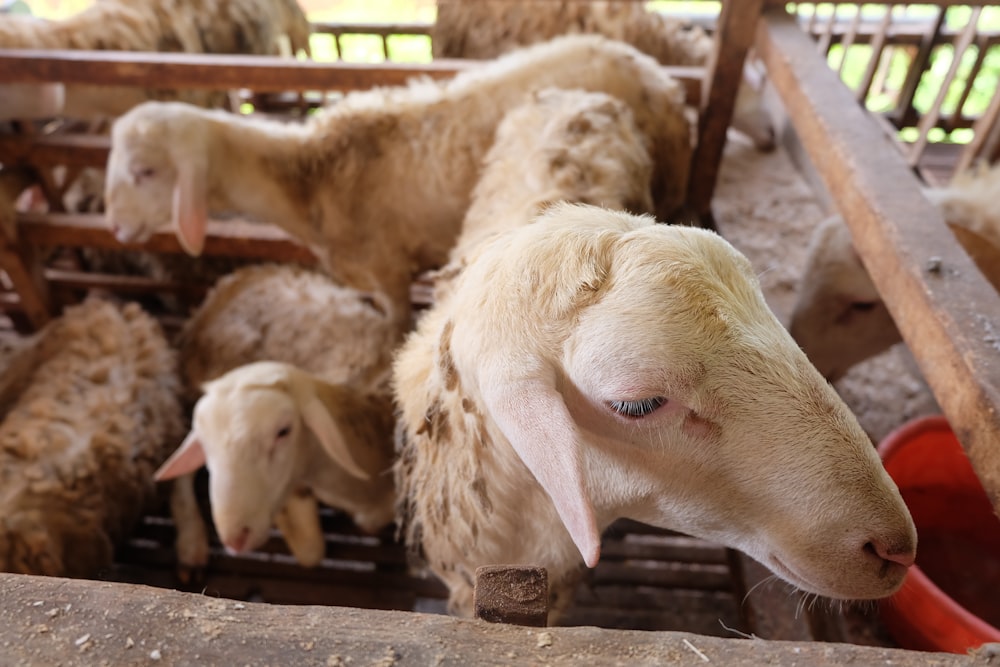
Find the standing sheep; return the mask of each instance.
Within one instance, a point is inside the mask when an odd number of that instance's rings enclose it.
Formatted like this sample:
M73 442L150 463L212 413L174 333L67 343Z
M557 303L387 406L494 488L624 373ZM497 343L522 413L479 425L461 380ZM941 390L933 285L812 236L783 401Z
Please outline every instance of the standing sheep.
M644 3L634 2L575 0L557 2L550 0L442 0L437 3L437 17L430 33L434 58L494 58L511 50L566 34L591 33L628 43L667 66L706 66L712 55L713 39L700 28L647 9ZM748 63L745 69L743 84L738 91L732 124L735 129L749 137L758 149L768 151L776 147L773 122L762 97L763 76L756 67Z
M654 198L661 212L677 209L683 201L691 152L691 131L684 114L682 88L650 58L628 46L596 36L569 36L531 47L460 74L445 84L423 81L404 87L355 93L301 125L236 117L177 104L144 104L120 119L113 126L106 195L109 223L121 242L140 241L171 219L184 247L194 255L202 250L209 211L239 210L259 220L276 223L307 244L342 284L388 293L397 315L408 316L410 284L415 273L440 266L454 243L484 156L503 114L543 87L580 88L612 94L629 105L652 153Z
M166 444L183 435L175 356L155 321L134 304L119 307L109 302L92 299L69 309L40 332L38 340L24 350L35 370L0 425L0 569L18 573L69 576L92 576L112 562L113 546L129 532L144 505L154 496L153 471L164 458Z
M602 529L624 517L736 547L769 566L778 576L811 593L839 598L880 598L897 590L914 558L917 536L906 506L853 415L805 357L768 308L749 262L717 234L585 205L556 204L532 223L486 240L473 253L448 293L425 314L396 357L393 382L401 416L397 485L407 537L450 588L450 610L470 615L475 569L488 564L533 564L548 568L553 614L566 605L581 567L597 565Z
M903 340L887 308L853 246L850 230L838 215L819 223L813 234L790 323L790 332L820 372L832 382L840 378L852 367ZM1000 290L1000 215L996 211L1000 195L1000 166L983 167L957 175L948 187L924 189L924 194L938 208L959 241L993 285Z
M393 520L394 494L391 474L393 414L389 379L391 354L402 334L388 316L379 296L341 287L320 274L292 266L265 265L242 269L221 280L185 326L179 340L182 370L191 400L198 398L192 430L184 444L158 472L158 480L185 475L176 481L171 505L177 528L178 561L183 569L204 567L208 556L207 536L194 496L191 473L205 463L209 469L212 515L221 540L233 552L244 552L261 546L274 519L293 553L303 565L316 565L326 552L315 499L348 512L362 529L374 533Z
M463 221L461 232L451 253L451 261L459 261L486 237L526 224L549 205L559 201L579 202L638 213L650 213L653 207L648 184L652 168L648 150L630 109L624 102L606 94L550 88L539 91L523 104L509 111L498 126L494 142L483 161L480 178L473 191L471 203Z

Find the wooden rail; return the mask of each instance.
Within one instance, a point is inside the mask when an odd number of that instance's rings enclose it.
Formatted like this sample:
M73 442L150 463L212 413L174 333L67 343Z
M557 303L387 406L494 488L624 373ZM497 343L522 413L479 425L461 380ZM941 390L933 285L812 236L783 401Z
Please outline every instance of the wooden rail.
M920 185L903 158L870 115L858 103L817 52L812 41L782 9L767 9L759 26L756 47L800 137L850 229L857 250L965 450L995 507L1000 508L1000 297L973 264L937 212L921 194Z
M0 638L8 664L218 665L471 665L496 666L513 664L670 666L711 664L744 667L762 665L892 664L901 667L953 667L985 663L986 658L816 642L782 642L711 637L688 633L580 628L532 628L411 612L367 610L328 606L298 606L241 602L136 585L20 575L0 573Z
M469 59L437 59L429 63L367 63L301 61L278 57L206 54L0 49L0 82L19 83L71 82L77 84L149 87L153 81L157 88L193 88L210 89L247 88L261 92L323 90L346 91L380 86L403 85L414 77L425 76L440 79L450 78L460 71L478 65L477 61ZM698 104L701 98L702 67L663 67L663 70L683 83L689 104Z

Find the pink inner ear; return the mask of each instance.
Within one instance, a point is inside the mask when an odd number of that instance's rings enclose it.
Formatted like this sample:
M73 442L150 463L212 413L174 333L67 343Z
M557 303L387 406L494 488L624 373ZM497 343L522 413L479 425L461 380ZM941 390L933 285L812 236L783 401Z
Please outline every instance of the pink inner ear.
M193 473L205 464L205 454L197 434L192 430L181 445L167 461L163 463L154 474L154 480L161 481L172 479L187 474Z
M522 460L552 500L559 515L588 567L595 567L600 557L600 537L592 505L584 479L582 454L578 439L578 430L561 397L551 382L541 379L513 381L493 377L484 383L484 398L498 425Z
M186 253L193 256L199 256L203 250L207 229L208 212L207 207L206 170L198 168L188 160L178 165L177 180L174 191L173 204L173 223L176 235Z

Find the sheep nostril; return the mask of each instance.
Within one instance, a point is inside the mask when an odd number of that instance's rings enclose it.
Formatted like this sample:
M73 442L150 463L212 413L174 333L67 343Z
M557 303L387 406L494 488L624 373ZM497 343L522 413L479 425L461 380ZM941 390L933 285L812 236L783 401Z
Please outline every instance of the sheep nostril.
M885 561L898 564L904 567L911 567L915 562L915 549L908 545L900 549L896 549L890 548L876 540L867 542L863 545L863 550Z

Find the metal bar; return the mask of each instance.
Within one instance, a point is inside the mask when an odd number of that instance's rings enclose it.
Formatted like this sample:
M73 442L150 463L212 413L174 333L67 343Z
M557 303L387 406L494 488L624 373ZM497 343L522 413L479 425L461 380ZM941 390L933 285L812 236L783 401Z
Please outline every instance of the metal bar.
M936 43L945 18L945 9L938 6L936 18L925 32L916 53L911 62L894 111L894 119L897 125L901 127L912 123L916 112L913 108L913 99L922 77L929 63L931 53Z
M848 30L845 34L841 42L842 50L842 57L837 68L838 76L842 76L844 67L847 61L850 50L854 43L859 29L862 14L861 10L861 6L857 6Z
M975 161L984 157L992 156L995 149L1000 143L1000 105L1000 87L995 91L988 108L973 125L973 140L963 149L955 168L957 174L969 168Z
M950 118L947 123L949 129L953 129L959 127L963 118L962 113L964 107L974 87L975 81L981 70L988 52L988 47L984 44L984 40L978 38L975 40L977 49L977 55L972 67L966 77L964 87L954 110Z
M888 31L892 24L892 8L887 7L878 28L871 42L871 55L856 93L856 100L861 101L866 100L876 73L882 61ZM891 53L889 59L891 60Z
M914 166L919 162L924 149L927 144L930 130L936 126L941 115L941 108L951 85L961 65L963 55L975 37L976 27L983 8L978 7L973 9L970 19L958 40L954 44L952 61L930 109L922 115L918 124L918 136L911 148L908 155L909 165Z

